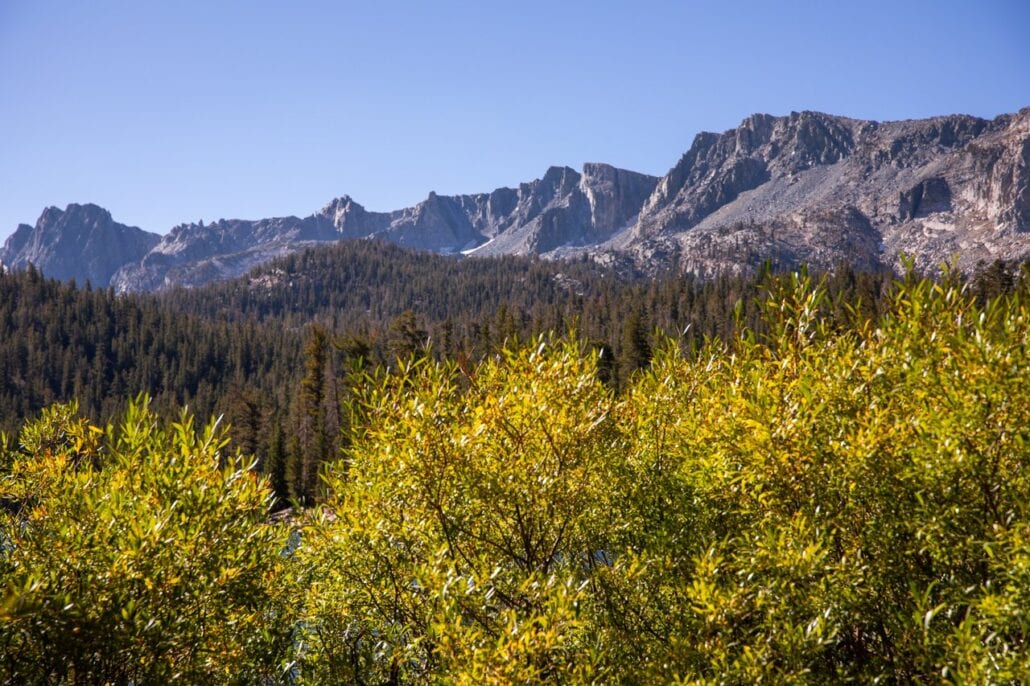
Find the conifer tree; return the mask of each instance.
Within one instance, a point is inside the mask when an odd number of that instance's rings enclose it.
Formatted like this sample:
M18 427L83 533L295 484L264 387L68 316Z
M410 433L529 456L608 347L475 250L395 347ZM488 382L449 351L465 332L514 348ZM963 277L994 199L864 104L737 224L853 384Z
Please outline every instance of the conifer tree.
M329 443L326 431L325 398L325 377L328 346L328 335L323 327L316 324L311 327L310 334L304 349L304 373L294 405L294 432L288 464L287 477L291 496L301 505L309 505L313 503L317 488L319 468L329 456Z
M263 469L276 498L275 507L279 509L288 505L290 496L289 485L286 478L287 452L285 435L280 421L271 415L266 423L268 441Z
M647 367L651 361L652 351L648 326L645 315L639 308L631 311L625 322L622 334L622 340L620 365L621 377L624 382L630 378L634 372Z
M391 363L418 355L424 351L428 338L428 334L418 321L413 311L407 310L392 321L389 327L387 338L387 346L388 358Z

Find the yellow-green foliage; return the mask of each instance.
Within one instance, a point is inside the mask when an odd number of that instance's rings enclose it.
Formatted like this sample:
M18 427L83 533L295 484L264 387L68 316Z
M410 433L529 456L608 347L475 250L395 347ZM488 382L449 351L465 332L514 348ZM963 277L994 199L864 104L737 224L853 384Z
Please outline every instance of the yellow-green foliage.
M714 343L686 358L671 341L617 402L596 380L595 364L574 345L545 342L508 352L473 371L421 362L376 383L368 401L369 430L355 441L348 462L331 476L326 516L305 531L302 557L310 582L300 675L311 683L384 681L467 683L591 682L740 684L798 682L906 682L1009 683L1027 677L1030 388L1027 375L1028 311L1016 297L978 308L956 288L922 280L900 285L889 316L853 332L827 330L822 290L800 277L769 299L765 335L744 335L730 348Z
M484 364L466 378L456 368L419 360L396 375L379 378L368 399L369 430L354 443L349 468L329 478L336 497L329 504L332 515L305 532L302 553L314 579L309 599L312 614L302 675L312 683L377 682L394 678L462 683L524 683L536 681L587 681L597 674L599 660L581 612L593 557L602 555L606 500L596 497L610 486L609 470L618 447L611 417L612 397L595 379L593 366L571 344L552 349L542 343L538 348L519 349Z
M284 533L266 523L270 491L241 458L223 453L227 441L213 424L196 433L190 419L161 428L144 400L132 404L118 428L99 428L76 416L75 405L55 406L21 432L22 449L7 455L8 469L0 485L5 510L0 515L0 571L3 581L0 629L0 682L9 683L247 683L280 675L292 624L282 589Z
M821 292L802 282L771 300L768 341L740 340L732 355L713 346L691 364L667 349L622 407L633 430L633 459L665 468L691 497L668 509L680 516L671 546L647 533L636 582L623 592L642 619L636 631L656 627L666 640L639 640L633 650L649 656L656 678L702 683L749 683L759 681L915 680L1006 681L992 654L976 661L965 652L996 648L1024 656L1025 618L1005 640L984 641L999 627L981 615L982 602L1006 576L990 566L1003 549L1009 554L1011 531L1027 522L1030 407L1026 371L1028 326L1025 307L1016 301L996 302L980 312L958 290L920 281L900 290L889 318L856 333L825 332L818 316ZM1015 612L1016 604L1003 600L991 605Z
M0 650L9 681L221 682L524 684L528 683L733 684L774 683L1022 683L1028 681L1030 616L1030 319L1018 295L979 306L954 286L911 279L898 286L888 316L848 330L831 330L821 289L801 275L770 296L762 332L684 353L669 340L618 398L597 379L597 360L576 343L545 339L512 348L474 368L420 360L369 379L351 444L326 476L327 500L301 517L298 551L283 555L283 531L265 523L267 488L222 451L223 439L212 428L196 435L188 421L162 430L143 406L134 407L118 430L93 428L69 407L55 407L23 432L18 451L4 438L0 570L5 581Z

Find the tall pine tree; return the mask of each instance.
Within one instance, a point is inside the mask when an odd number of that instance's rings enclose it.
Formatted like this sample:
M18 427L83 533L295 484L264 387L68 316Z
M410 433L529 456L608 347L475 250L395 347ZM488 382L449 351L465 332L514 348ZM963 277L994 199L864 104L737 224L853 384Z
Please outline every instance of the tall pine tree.
M327 432L326 411L326 371L329 348L327 331L316 323L311 328L304 350L304 375L294 402L293 423L294 432L291 437L286 476L291 497L302 507L313 504L317 490L320 466L331 457L332 443Z

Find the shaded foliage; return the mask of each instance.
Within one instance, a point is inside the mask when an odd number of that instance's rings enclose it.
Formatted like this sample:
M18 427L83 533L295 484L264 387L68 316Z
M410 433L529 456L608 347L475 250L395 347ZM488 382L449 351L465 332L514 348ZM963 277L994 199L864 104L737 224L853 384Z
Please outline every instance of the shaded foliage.
M292 386L300 348L300 336L280 328L249 323L228 323L184 314L149 297L121 297L108 290L81 289L47 279L31 269L27 271L0 275L0 429L11 431L48 404L76 400L83 411L92 416L111 419L124 409L127 398L142 391L152 396L152 407L164 416L174 417L180 406L188 405L202 416L228 410L252 431L251 435L236 434L242 441L253 443L256 417L267 409L283 407L283 386ZM245 397L253 406L244 408Z

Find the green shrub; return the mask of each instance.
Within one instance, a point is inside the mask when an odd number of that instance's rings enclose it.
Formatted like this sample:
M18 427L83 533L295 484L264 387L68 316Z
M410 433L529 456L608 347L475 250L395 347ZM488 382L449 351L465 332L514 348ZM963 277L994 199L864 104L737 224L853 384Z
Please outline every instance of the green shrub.
M214 423L197 433L189 417L166 428L159 425L144 399L131 405L118 427L97 428L77 416L74 405L54 406L22 430L21 449L6 457L11 467L0 484L5 509L0 518L3 551L0 562L4 587L0 615L0 680L9 683L249 683L281 678L293 623L285 591L284 531L267 523L269 490L241 457L224 454L226 440Z

